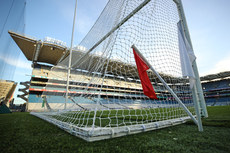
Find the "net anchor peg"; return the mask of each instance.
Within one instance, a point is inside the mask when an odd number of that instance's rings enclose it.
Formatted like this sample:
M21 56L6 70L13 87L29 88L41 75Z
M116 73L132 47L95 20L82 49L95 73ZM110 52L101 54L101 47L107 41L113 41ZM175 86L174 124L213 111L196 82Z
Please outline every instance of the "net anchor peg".
M156 129L157 128L159 127L159 123L157 121L155 124Z
M130 135L130 128L128 127L126 127L128 135L129 133Z
M111 129L111 136L113 139L114 135L114 131L115 130Z
M144 132L146 129L145 125L144 125L141 126Z

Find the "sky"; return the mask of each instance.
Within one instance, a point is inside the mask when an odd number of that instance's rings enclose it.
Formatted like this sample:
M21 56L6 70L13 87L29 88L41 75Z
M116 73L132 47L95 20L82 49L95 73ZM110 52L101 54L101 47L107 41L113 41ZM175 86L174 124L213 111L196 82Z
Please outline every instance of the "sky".
M230 23L229 17L230 13L230 1L228 0L182 0L187 21L194 50L197 57L197 63L200 75L201 76L207 75L230 70L230 29L229 31Z
M230 29L229 31L230 23L229 17L230 13L230 0L182 0L194 51L197 58L197 63L200 76L226 71L230 71ZM48 36L66 42L67 46L70 46L75 0L27 0L26 13L26 21L25 34L42 40ZM74 38L74 44L77 45L90 29L98 17L108 1L109 0L78 0L75 31ZM14 80L17 82L26 81L30 81L31 70L30 65L32 63L27 61L23 54L20 54L19 60L16 68Z

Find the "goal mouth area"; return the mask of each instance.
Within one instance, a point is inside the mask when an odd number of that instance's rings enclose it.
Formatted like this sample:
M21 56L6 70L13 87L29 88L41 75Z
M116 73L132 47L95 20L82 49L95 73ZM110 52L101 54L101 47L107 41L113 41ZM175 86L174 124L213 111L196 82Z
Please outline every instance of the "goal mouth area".
M89 142L98 141L106 139L114 138L133 134L149 131L155 130L168 127L177 125L182 124L191 119L189 116L176 118L174 119L170 119L141 124L137 124L124 126L112 127L79 127L73 124L67 123L69 122L64 122L54 118L50 117L46 117L49 116L51 112L46 112L40 113L42 112L31 112L30 114L35 116L55 125L60 128L73 135L83 139Z
M105 8L91 29L78 45L85 48L83 52L75 52L67 55L53 67L45 69L37 68L32 75L46 75L46 80L38 79L34 79L30 97L31 102L28 106L29 110L48 111L46 112L32 112L31 114L45 120L74 135L87 141L94 141L106 139L163 128L183 123L190 119L198 126L199 131L203 131L200 113L200 103L202 99L202 89L199 81L199 77L191 44L186 35L187 26L182 24L182 21L186 23L182 10L182 5L178 4L173 1L151 0L123 0L119 1L109 1ZM44 81L36 89L35 87L39 83L35 81Z

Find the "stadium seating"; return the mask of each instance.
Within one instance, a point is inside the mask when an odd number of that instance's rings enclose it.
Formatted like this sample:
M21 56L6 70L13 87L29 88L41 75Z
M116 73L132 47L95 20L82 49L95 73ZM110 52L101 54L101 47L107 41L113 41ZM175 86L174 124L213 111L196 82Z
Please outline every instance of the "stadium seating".
M77 106L73 109L93 109L97 103L97 98L94 98L100 93L100 105L98 109L105 109L109 108L111 109L115 108L120 109L126 108L148 107L148 103L154 107L165 106L170 107L170 105L175 105L178 103L175 101L167 101L165 97L158 97L160 101L155 101L153 105L153 101L143 99L143 94L141 84L134 83L130 82L129 83L124 81L106 78L103 83L103 86L99 92L98 88L102 80L99 78L95 80L95 87L91 87L86 94L92 95L94 100L87 98L75 96L71 96L71 99L67 99L68 107L71 107L72 104L77 103ZM30 92L29 99L29 103L40 103L39 106L43 101L41 95L46 95L47 101L54 108L56 108L55 104L61 105L59 106L64 108L65 98L63 95L66 91L66 70L56 68L51 71L50 70L51 67L43 65L36 64L34 67L31 80ZM230 101L230 79L222 79L224 80L210 81L206 81L202 84L207 105L221 105ZM72 72L70 78L70 93L79 94L82 92L86 82L90 79L91 76L81 75L76 72ZM183 103L187 104L191 103L191 96L188 95L192 93L187 93L189 98L183 97ZM163 88L158 85L155 90L158 92L165 92ZM134 101L126 97L135 97L136 100ZM179 94L181 93L177 91L177 87L173 86L174 90ZM115 89L119 87L120 88L119 92ZM138 100L138 97L142 97L142 100ZM81 82L81 84L76 85L77 82ZM54 92L56 94L51 94ZM184 92L180 94L185 94Z
M12 81L4 80L0 80L0 99L3 99L7 107L9 107L9 104L12 99L13 99L13 95L16 87L17 85L18 84Z
M209 105L213 106L218 105L230 105L230 79L228 78L226 79L218 79L213 81L211 80L203 82L202 85L204 93L206 104Z

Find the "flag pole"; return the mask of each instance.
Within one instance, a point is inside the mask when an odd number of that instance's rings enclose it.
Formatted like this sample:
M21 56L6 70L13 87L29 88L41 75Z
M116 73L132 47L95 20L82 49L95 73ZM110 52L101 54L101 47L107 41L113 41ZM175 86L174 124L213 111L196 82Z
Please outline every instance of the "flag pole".
M196 125L198 125L198 121L196 119L188 109L178 97L174 92L167 84L164 80L155 70L147 60L142 54L135 46L136 45L132 45L131 49L132 47L142 59L149 67L157 77L164 85L167 89L172 95L176 100L184 109L188 115L189 115Z
M68 101L69 84L69 80L71 71L71 67L72 53L73 44L74 34L75 24L76 12L77 4L77 0L76 0L75 5L74 15L73 22L72 32L71 41L70 51L68 52L70 52L69 57L68 69L67 76L67 80L66 93L65 102L64 109L66 109L66 105Z

